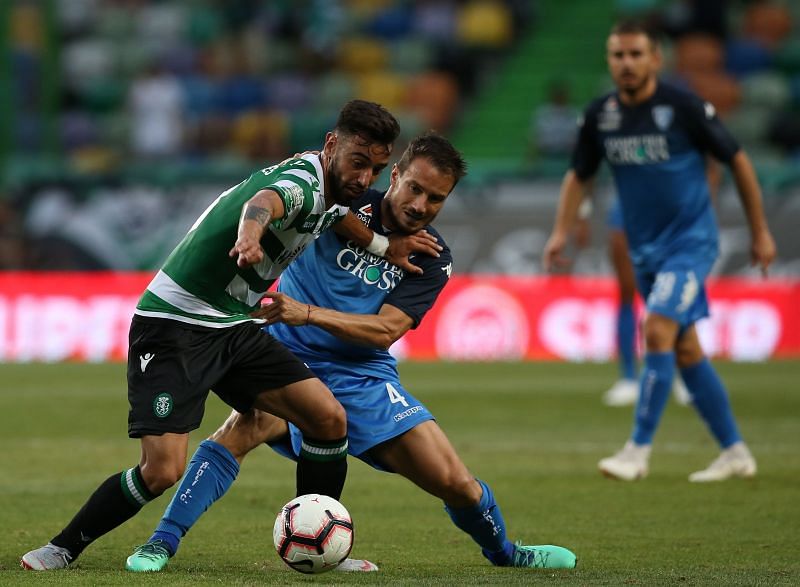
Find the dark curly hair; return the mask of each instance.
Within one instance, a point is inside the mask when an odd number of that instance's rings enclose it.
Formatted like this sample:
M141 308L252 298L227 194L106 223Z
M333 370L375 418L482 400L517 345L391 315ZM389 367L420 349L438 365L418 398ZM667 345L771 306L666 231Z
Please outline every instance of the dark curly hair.
M373 143L385 145L392 145L399 135L400 127L394 116L382 106L376 103L358 99L347 102L341 110L337 121L334 130L342 134L352 136L359 136Z

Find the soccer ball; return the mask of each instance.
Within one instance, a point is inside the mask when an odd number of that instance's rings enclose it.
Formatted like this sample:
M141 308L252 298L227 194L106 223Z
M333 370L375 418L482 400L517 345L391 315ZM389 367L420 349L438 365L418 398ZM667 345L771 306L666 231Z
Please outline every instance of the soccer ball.
M335 568L347 558L352 548L354 539L353 524L349 513L343 505L331 497L315 494L309 494L295 498L282 507L275 521L273 532L274 545L278 554L287 565L301 573L314 574L326 572Z

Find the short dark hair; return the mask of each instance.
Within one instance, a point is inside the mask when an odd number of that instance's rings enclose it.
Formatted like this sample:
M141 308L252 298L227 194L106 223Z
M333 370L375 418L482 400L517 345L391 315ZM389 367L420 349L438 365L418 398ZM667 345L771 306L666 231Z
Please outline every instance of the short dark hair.
M351 100L344 105L339 114L334 130L343 134L351 136L359 136L373 143L388 145L392 145L399 135L400 127L394 116L382 106L376 103L363 100Z
M660 46L660 34L654 27L647 23L636 19L627 19L618 22L611 28L610 35L637 34L642 34L646 36L654 48Z
M454 178L454 187L467 173L467 165L460 152L445 138L434 131L428 131L412 140L397 163L398 170L402 173L407 169L413 159L420 157L426 157L439 170Z

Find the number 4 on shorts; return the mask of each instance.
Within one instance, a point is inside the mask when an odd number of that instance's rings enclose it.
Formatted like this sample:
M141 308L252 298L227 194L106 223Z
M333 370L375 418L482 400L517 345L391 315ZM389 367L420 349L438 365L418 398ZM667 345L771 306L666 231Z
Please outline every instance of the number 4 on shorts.
M403 395L399 393L397 389L390 383L386 383L386 389L391 403L401 403L404 407L408 407L408 403Z

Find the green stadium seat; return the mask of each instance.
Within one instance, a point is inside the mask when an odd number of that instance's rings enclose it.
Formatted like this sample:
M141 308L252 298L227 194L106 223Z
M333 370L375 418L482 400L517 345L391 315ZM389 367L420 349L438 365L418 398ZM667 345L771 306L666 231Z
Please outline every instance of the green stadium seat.
M766 135L773 112L770 108L761 106L747 106L743 105L730 113L725 119L726 125L736 138L746 149L751 150L754 145L762 143L765 139Z
M800 37L795 37L784 43L775 55L774 60L776 66L781 70L790 74L796 74L800 73Z
M759 106L774 109L782 109L790 102L791 94L788 79L782 74L767 71L746 77L741 82L743 106Z

